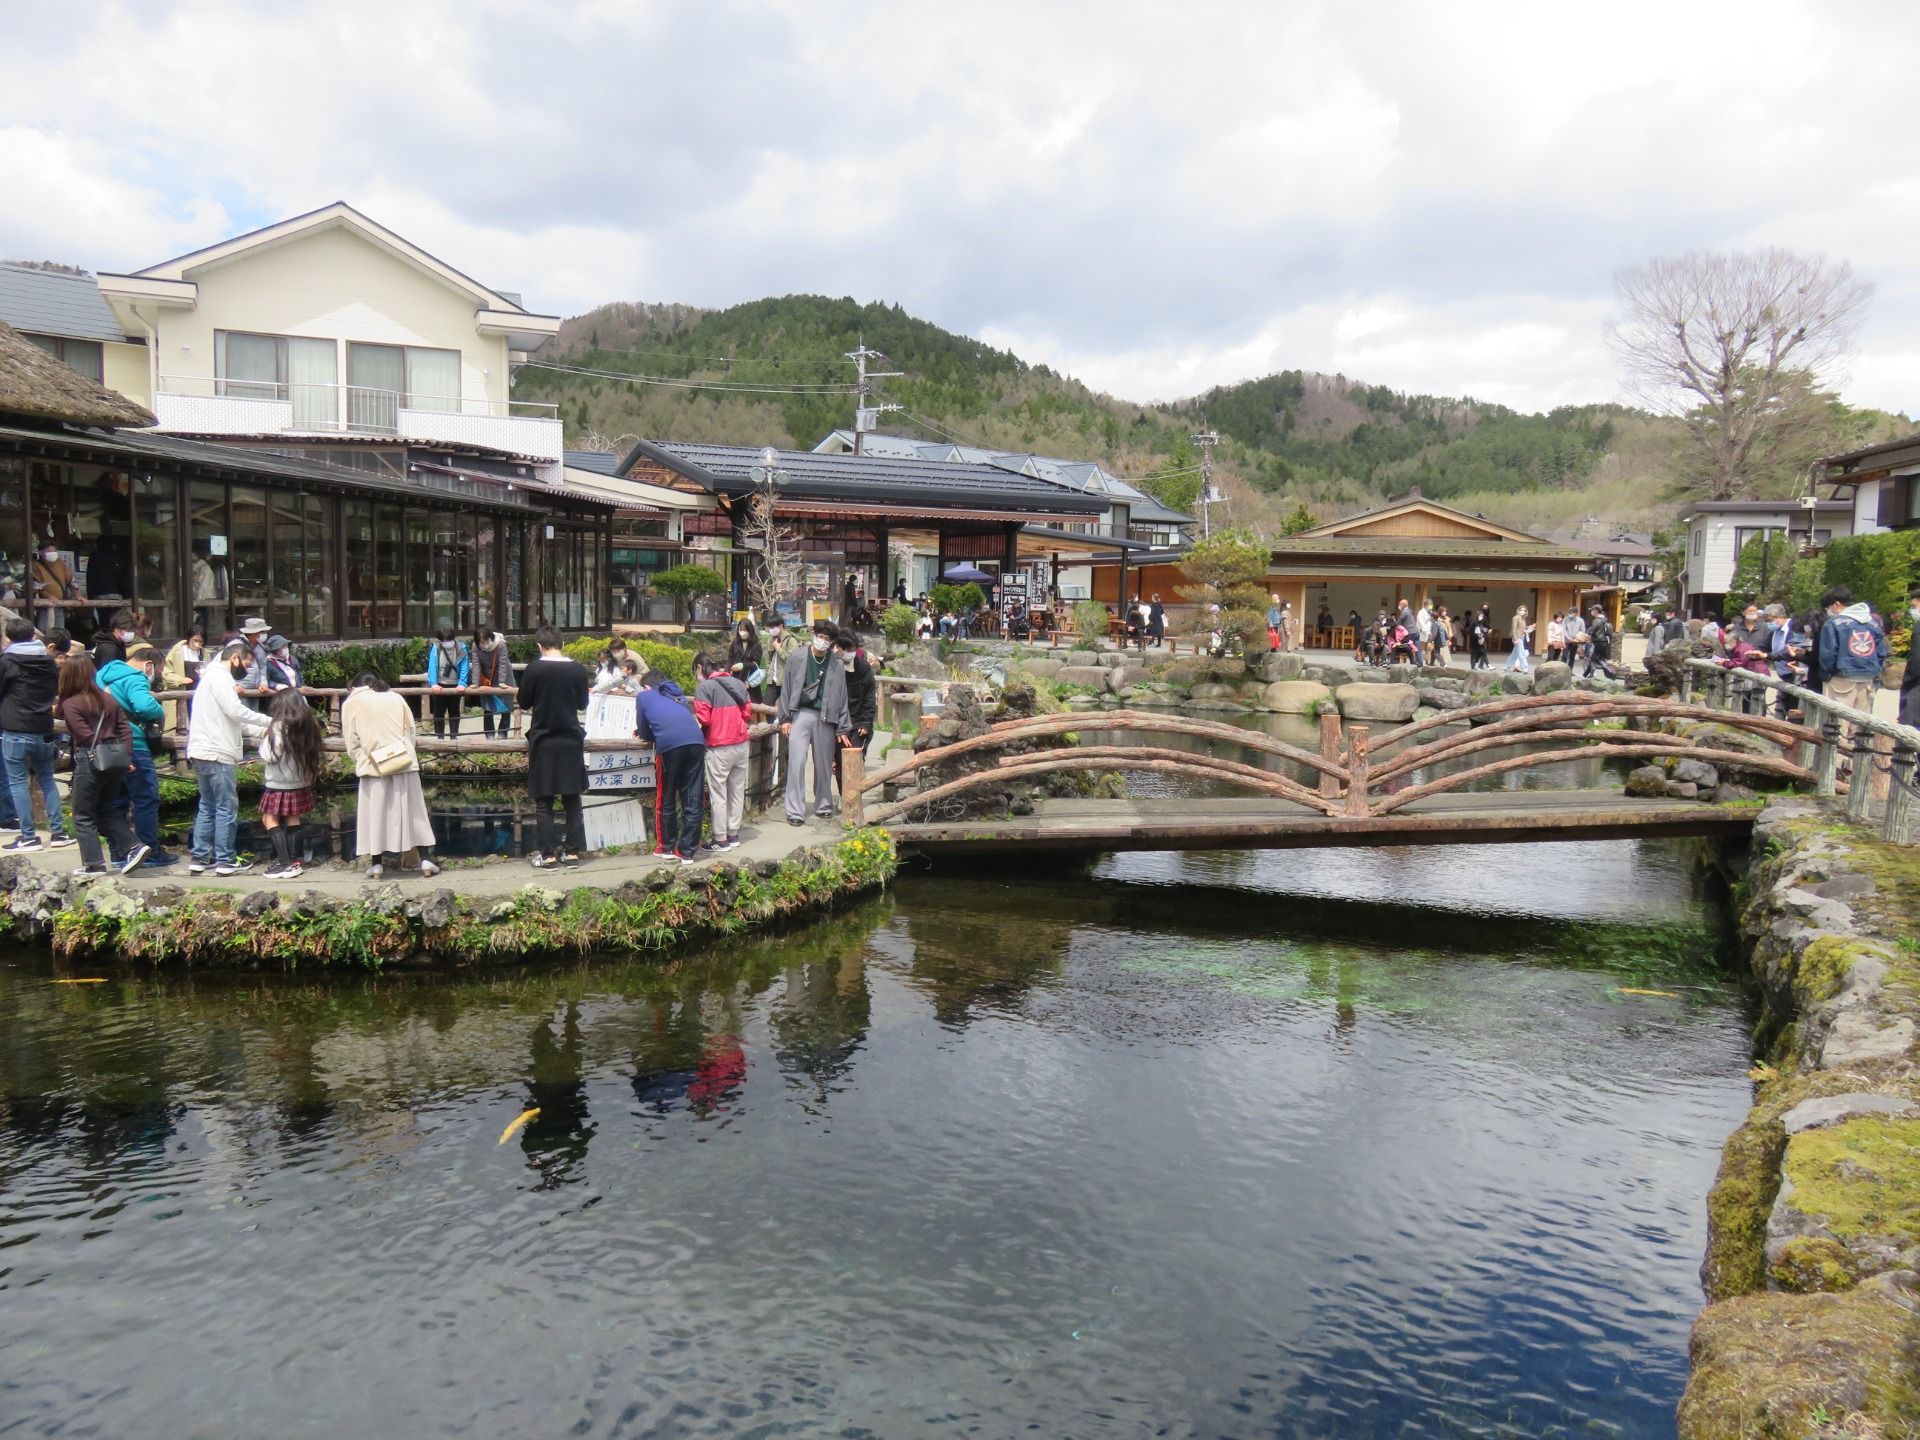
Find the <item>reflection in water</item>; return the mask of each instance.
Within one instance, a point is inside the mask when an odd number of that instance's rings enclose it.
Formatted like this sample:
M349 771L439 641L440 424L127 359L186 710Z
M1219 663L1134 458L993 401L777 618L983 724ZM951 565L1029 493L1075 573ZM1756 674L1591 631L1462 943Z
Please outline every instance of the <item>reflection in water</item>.
M0 1320L6 1416L17 1433L361 1435L1282 1434L1308 1436L1670 1434L1717 1144L1745 1110L1743 1003L1715 969L1690 871L1659 848L1613 845L1581 867L1637 897L1638 913L1524 855L1421 851L1457 895L1448 921L1389 870L1372 900L1332 899L1321 855L1254 856L1196 871L1172 857L1125 857L1135 876L902 882L893 896L794 935L726 947L674 966L615 962L453 979L401 976L286 981L129 978L90 988L56 986L37 957L0 957ZM1474 908L1506 888L1548 897L1567 923ZM1678 1000L1623 997L1650 970ZM505 1124L536 1106L541 1113L504 1146Z

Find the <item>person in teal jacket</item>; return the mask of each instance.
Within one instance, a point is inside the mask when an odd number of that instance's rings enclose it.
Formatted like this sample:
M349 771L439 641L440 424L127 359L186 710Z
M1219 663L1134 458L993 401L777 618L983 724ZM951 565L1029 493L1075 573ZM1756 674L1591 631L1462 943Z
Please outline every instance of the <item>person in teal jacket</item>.
M125 784L136 838L150 850L142 867L176 864L177 857L163 852L160 844L157 772L147 739L147 725L164 726L165 710L151 692L161 658L152 647L136 643L123 658L109 658L96 673L96 684L114 697L131 722L133 765Z
M445 735L449 727L453 738L458 739L462 709L461 691L470 683L470 653L466 640L459 638L452 623L442 622L437 628L436 639L428 648L426 673L428 686L435 692L429 697L436 738Z

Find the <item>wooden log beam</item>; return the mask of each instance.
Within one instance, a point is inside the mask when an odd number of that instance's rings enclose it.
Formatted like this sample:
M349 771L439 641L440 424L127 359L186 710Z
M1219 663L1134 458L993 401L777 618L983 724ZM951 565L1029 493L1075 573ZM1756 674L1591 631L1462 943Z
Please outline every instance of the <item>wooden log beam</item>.
M1003 756L995 764L1003 771L1017 767L1043 774L1051 761L1061 758L1096 757L1108 761L1106 769L1133 769L1135 760L1178 760L1196 765L1217 778L1274 794L1325 813L1339 813L1343 803L1338 797L1330 800L1288 777L1254 766L1178 750L1146 746L1082 746L1051 752L1044 756L1031 755Z
M1373 804L1365 814L1384 815L1418 799L1460 789L1480 779L1533 766L1590 758L1597 754L1619 757L1672 755L1671 741L1657 742L1635 737L1635 743L1571 748L1507 758L1402 790ZM1714 763L1736 764L1800 780L1812 780L1812 773L1792 762L1731 751L1707 750L1689 746L1687 755Z
M1322 796L1331 799L1340 796L1340 774L1345 770L1341 762L1342 720L1338 710L1329 705L1321 709L1319 717L1320 754L1324 764L1320 774L1319 787Z
M1121 709L1109 712L1085 712L1002 722L981 735L961 740L951 745L919 752L867 776L866 789L876 790L922 768L984 749L996 748L1025 739L1041 738L1082 731L1155 731L1192 736L1274 755L1323 772L1340 769L1317 753L1261 734L1212 722Z

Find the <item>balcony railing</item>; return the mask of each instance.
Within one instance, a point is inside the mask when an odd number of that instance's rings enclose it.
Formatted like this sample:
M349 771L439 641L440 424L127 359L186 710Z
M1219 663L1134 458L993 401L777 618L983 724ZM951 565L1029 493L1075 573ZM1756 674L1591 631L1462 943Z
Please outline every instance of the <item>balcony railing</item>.
M195 434L341 434L451 444L471 444L558 461L562 451L562 430L556 404L470 397L432 396L371 387L323 383L250 381L211 377L161 375L154 409L163 429Z

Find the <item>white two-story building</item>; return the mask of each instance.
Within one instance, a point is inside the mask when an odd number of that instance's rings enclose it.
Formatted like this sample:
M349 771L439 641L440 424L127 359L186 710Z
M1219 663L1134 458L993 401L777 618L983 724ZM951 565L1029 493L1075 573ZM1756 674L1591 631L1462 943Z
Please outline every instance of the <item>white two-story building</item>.
M1731 586L1741 551L1749 541L1763 536L1787 538L1798 549L1822 549L1834 539L1853 535L1853 506L1849 501L1808 499L1695 501L1680 512L1685 536L1682 567L1674 582L1681 614L1695 617L1723 614L1726 595Z

